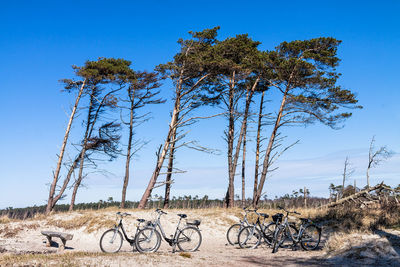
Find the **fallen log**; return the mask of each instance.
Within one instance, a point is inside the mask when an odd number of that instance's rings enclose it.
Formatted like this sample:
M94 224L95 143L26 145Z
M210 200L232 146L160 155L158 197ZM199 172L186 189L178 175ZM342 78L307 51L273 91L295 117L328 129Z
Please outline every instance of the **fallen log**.
M330 208L333 207L343 204L348 201L353 200L357 198L361 197L370 192L378 189L383 188L383 182L381 182L381 183L373 187L368 188L360 191L349 196L343 198L335 202L327 204L326 207Z

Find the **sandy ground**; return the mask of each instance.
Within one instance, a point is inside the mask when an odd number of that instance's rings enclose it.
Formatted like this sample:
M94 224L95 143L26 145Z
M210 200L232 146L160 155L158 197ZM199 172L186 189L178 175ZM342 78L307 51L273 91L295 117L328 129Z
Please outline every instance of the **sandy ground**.
M390 233L390 237L373 236L367 235L363 238L353 237L357 244L347 243L336 252L327 252L324 246L330 231L324 231L320 248L315 251L304 251L300 248L295 251L288 248L282 248L275 254L271 254L271 248L263 245L256 249L241 249L227 244L226 231L232 223L239 221L240 211L233 214L223 210L189 210L185 211L169 210L167 215L163 216L161 222L167 235L172 234L178 220L177 213L186 213L190 219L202 219L200 227L203 239L199 251L187 254L173 253L171 247L164 241L158 252L150 254L141 254L133 250L131 246L126 241L119 253L110 255L100 252L99 241L102 234L106 229L110 228L115 220L115 210L97 212L79 212L59 214L55 214L46 219L40 218L23 221L16 221L4 222L0 224L0 265L49 266L154 266L358 266L362 265L367 266L400 266L398 254L399 233ZM73 240L67 242L67 248L64 252L60 252L56 245L49 248L45 246L46 238L39 232L43 230L59 231L74 234ZM123 219L128 233L133 235L136 227L136 218L152 219L155 213L151 211L128 211L134 216ZM359 248L371 243L371 240L379 240L382 252L378 255L362 249L356 253L349 253L355 246ZM390 250L384 250L390 245ZM59 241L56 237L54 241Z

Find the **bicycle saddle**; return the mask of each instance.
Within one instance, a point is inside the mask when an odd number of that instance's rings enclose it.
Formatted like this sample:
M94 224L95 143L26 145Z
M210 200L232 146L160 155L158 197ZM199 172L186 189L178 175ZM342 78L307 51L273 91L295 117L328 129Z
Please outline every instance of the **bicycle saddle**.
M186 218L188 216L185 214L178 214L176 215L182 218Z
M145 220L143 219L137 219L137 221L143 223L141 222L145 222Z
M263 213L259 213L260 215L261 216L265 218L268 218L270 216L267 214Z

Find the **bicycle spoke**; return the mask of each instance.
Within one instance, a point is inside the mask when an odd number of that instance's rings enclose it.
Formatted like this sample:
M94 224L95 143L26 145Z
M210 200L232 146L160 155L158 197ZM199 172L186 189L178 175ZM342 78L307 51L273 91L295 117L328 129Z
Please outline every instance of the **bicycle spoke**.
M102 236L100 240L100 247L103 252L111 253L115 253L119 251L122 245L123 239L121 233L116 229L110 229L105 232Z
M202 238L200 232L197 228L192 227L189 227L182 229L179 234L177 240L177 244L180 250L185 251L196 251L200 245L202 240Z

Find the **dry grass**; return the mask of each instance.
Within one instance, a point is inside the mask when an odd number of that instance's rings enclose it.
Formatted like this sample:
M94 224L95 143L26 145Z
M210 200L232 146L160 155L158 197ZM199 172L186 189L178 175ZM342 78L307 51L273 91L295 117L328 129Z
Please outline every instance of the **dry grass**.
M54 226L68 230L83 228L84 226L86 233L91 233L99 229L106 227L110 227L115 224L115 220L112 220L100 215L96 215L93 213L88 213L86 212L80 215L70 219L66 220L55 219L53 218L49 219L46 224L50 226Z
M2 216L1 218L0 216L0 224L6 224L11 222L12 220L6 216Z
M29 264L28 266L41 266L42 264L46 266L50 265L57 266L82 266L82 263L79 263L79 259L86 258L111 257L114 255L117 256L128 256L123 253L115 254L108 254L88 252L68 252L70 253L56 254L7 254L0 256L0 266L25 266ZM133 254L128 254L131 256Z
M185 252L180 252L179 255L184 258L190 258L193 256L189 253Z
M333 227L335 230L344 231L350 232L356 230L364 231L368 231L383 228L397 228L400 224L400 206L394 205L389 205L371 209L362 209L351 207L341 207L329 210L324 214L317 216L317 220L322 221L329 222L329 225Z
M15 227L10 227L7 225L0 232L3 237L8 238L12 238L16 236L20 232L24 229L23 228L19 226Z
M18 224L13 226L10 224L7 225L0 230L0 233L3 237L8 238L12 238L18 235L21 231L26 230L37 230L35 229L39 228L39 224L35 223L31 224Z
M350 239L354 239L359 235L367 234L366 233L365 231L360 231L352 230L354 231L344 232L337 232L332 234L327 241L324 247L324 249L328 254L335 253L340 250L344 248Z

